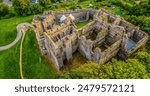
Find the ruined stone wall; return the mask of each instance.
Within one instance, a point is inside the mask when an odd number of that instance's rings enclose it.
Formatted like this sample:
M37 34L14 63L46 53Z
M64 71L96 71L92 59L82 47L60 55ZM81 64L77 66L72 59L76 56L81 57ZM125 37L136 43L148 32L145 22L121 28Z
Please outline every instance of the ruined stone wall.
M63 62L66 58L68 62L72 57L72 54L76 51L78 46L77 42L78 42L76 29L71 24L71 27L69 23L68 25L62 25L57 27L57 28L50 30L46 33L45 34L46 41L45 41L47 46L46 46L48 50L49 55L52 60L54 64L56 64L57 69L59 69L63 66Z
M57 19L60 19L62 15L65 15L67 18L71 13L75 18L75 22L79 22L81 18L87 20L89 20L89 18L93 18L93 16L96 11L92 10L79 9L81 10L70 11L72 10L68 11L60 12L56 12L56 15Z
M100 62L100 63L104 63L111 59L112 57L116 56L118 52L120 49L120 45L122 40L121 39L117 41L106 49L106 50L101 53Z
M78 50L83 56L89 60L93 60L99 64L104 63L111 59L112 58L117 55L121 57L126 58L130 56L135 52L143 48L148 39L148 35L144 32L135 27L129 23L125 22L123 18L110 14L103 9L97 10L88 10L82 9L80 10L71 11L57 12L45 12L43 16L38 16L33 19L33 23L34 29L42 55L47 54L49 55L49 57L56 66L58 70L64 65L64 61L69 61L72 57L73 53ZM93 19L94 20L83 27L77 30L74 23L69 16L71 13L75 18L75 22L84 21L89 20L89 18ZM126 47L128 45L129 41L130 40L131 40L133 44L133 46L131 46L131 51L130 49L128 53ZM67 17L65 21L60 23L60 19L63 14Z
M34 31L36 35L36 39L37 39L40 51L42 55L48 54L47 53L47 48L46 50L44 39L45 41L44 34L44 30L42 25L41 18L39 16L35 16L33 19L33 22L32 23Z
M95 21L93 21L89 23L80 29L81 33L81 35L85 35L85 36L89 35L90 31L94 29L96 25Z
M43 27L44 25L44 30L52 29L52 28L55 23L55 16L53 15L47 15L43 21L42 20Z
M125 52L124 48L125 50L125 47L121 47L121 51L120 49L121 52L119 54L121 58L126 59L128 57L133 56L131 55L137 51L139 51L143 50L143 49L145 45L148 40L148 36L149 35L145 34L146 35L137 42L136 43L134 47L133 47L129 53L127 52Z
M33 27L34 25L34 30L37 34L39 38L42 34L43 35L44 30L43 29L41 21L35 20L32 22Z
M139 42L141 40L145 37L148 37L147 34L140 30L136 30L133 36L133 38L135 42Z
M92 60L92 54L91 54L93 46L93 42L89 39L87 41L85 36L81 36L83 37L79 38L79 49L78 49L81 54L85 57L90 60Z

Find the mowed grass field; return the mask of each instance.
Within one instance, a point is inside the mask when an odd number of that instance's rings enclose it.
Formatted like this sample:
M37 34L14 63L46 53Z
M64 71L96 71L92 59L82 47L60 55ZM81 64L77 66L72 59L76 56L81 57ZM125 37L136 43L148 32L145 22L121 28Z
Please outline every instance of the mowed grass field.
M35 78L42 79L48 79L53 78L53 79L57 77L57 72L55 68L51 62L46 60L44 57L41 57L40 50L39 52L37 41L36 43L36 38L34 32L31 30L29 30L26 34L26 35L23 45L23 70L24 78L35 79Z
M35 36L34 32L31 30L29 30L26 35L23 45L23 73L25 78L30 79L34 78L35 79L42 79L55 78L57 77L57 73L53 67L52 66L51 67L52 63L50 63L42 57L41 56L39 51L37 42ZM19 58L20 44L20 40L16 45L11 48L7 50L3 51L0 52L0 78L9 79L15 79L20 78L19 67ZM29 22L31 21L33 16L28 16L26 17L12 17L14 18L0 20L0 46L3 45L7 44L11 42L15 39L16 35L16 25L22 22Z
M33 17L34 16L29 16L25 17L15 17L7 19L4 19L0 20L0 46L2 46L10 43L15 39L17 34L16 29L16 27L19 23L24 22L31 22L31 21Z

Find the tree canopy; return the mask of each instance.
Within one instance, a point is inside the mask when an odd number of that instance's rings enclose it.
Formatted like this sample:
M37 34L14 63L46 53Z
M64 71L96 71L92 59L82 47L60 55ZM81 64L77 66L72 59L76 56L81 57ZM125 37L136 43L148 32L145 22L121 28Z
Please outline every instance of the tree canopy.
M8 6L6 4L2 3L0 3L0 16L3 16L7 14L8 12Z
M39 4L45 8L46 8L51 5L51 0L39 0Z
M135 58L139 60L142 64L146 66L146 70L150 73L150 54L149 54L146 52L140 52L136 54Z
M18 15L23 16L25 16L33 14L38 14L43 12L43 7L37 3L38 4L32 4L31 5L30 0L14 0L13 6L14 4L14 9Z
M131 14L134 15L139 16L143 15L148 16L150 15L150 8L149 4L150 6L150 1L148 0L149 1L144 0L146 1L141 1L140 4L135 4L131 9L129 13L131 16Z
M112 62L106 63L108 64L100 65L99 65L93 62L89 62L85 64L80 66L79 68L71 70L72 71L67 71L63 74L60 75L60 78L70 78L74 79L75 78L80 79L87 78L91 78L108 79L133 79L146 78L150 78L147 76L149 76L144 65L136 59L129 59L124 62L125 61L118 61L114 59L113 58Z
M25 16L31 14L30 7L29 8L30 0L14 0L13 5L15 10L18 15Z

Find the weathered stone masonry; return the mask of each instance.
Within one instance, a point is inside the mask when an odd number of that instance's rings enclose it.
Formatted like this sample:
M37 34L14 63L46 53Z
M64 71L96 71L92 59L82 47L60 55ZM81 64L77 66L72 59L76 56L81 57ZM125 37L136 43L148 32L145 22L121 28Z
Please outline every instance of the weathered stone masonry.
M33 20L34 31L35 31L40 50L42 55L46 55L47 54L52 61L56 66L58 70L64 65L65 60L69 61L72 57L73 53L78 50L83 56L89 60L93 60L99 64L107 62L109 60L116 55L124 59L130 56L135 52L141 50L144 46L148 39L148 35L137 27L134 26L127 22L122 18L118 16L114 16L110 14L103 9L97 10L86 10L83 9L79 10L72 11L56 12L46 12L41 16L35 16ZM92 20L92 21L83 27L79 29L76 28L75 23L87 21L88 20Z

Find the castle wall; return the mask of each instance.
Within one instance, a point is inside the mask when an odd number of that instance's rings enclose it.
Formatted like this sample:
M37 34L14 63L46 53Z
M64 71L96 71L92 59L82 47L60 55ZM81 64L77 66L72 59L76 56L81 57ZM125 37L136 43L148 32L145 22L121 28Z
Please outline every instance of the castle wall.
M91 54L93 46L93 42L90 40L86 40L85 36L82 36L79 40L79 49L78 49L81 54L85 57L90 60L92 60L92 54Z
M130 56L135 52L143 48L148 39L148 35L144 32L124 21L124 19L120 17L111 15L103 9L99 10L86 10L83 9L79 10L72 11L56 12L45 12L43 16L38 16L34 18L33 23L34 29L39 46L42 55L47 54L52 61L56 66L58 70L64 65L64 61L68 61L71 60L73 53L78 50L83 56L89 60L92 60L99 64L104 63L111 59L112 58L117 55L122 58L126 58ZM75 27L74 23L70 18L66 18L63 23L60 23L59 19L60 19L62 15L69 16L71 13L75 18L75 22L81 22L85 20L89 20L90 17L94 20L83 27L77 30ZM129 43L130 45L129 40L131 40L132 46L128 45ZM127 49L127 45L129 46Z
M120 49L120 45L122 40L121 39L117 41L106 49L106 50L101 53L100 62L100 63L104 63L111 59L112 57L116 56L118 52Z
M60 12L56 12L56 18L59 19L60 19L62 15L65 15L67 18L71 13L75 18L75 22L80 22L80 20L89 20L89 18L93 18L93 16L96 11L94 10L86 10L82 9L80 10L70 11Z
M55 23L55 16L53 15L49 15L42 21L43 27L44 25L44 30L52 29L52 28Z
M73 25L68 24L70 25L62 25L57 27L57 28L50 30L48 30L45 34L44 32L45 39L46 37L45 44L47 45L46 47L48 51L49 56L54 64L56 65L57 69L59 69L64 65L63 62L66 58L68 62L72 57L73 52L75 52L76 51L78 46L77 41L77 34L76 30Z

